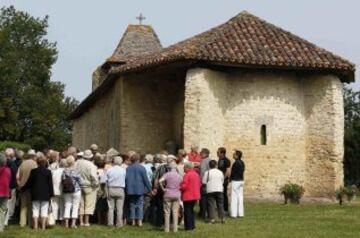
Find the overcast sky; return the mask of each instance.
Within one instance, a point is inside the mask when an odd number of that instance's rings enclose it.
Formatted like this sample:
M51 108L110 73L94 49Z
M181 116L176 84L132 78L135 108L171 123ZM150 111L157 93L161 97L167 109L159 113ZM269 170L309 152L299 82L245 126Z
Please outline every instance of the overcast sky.
M60 81L66 84L66 94L82 101L91 91L91 76L94 69L111 55L128 24L138 23L135 18L140 12L147 18L143 23L152 25L157 33L163 46L167 46L181 40L185 39L222 23L244 10L248 11L253 14L302 37L322 47L348 59L357 65L360 65L360 0L303 0L299 1L279 0L142 0L11 0L0 0L0 6L7 6L14 5L16 9L26 11L37 17L43 17L49 14L49 40L56 41L59 53L58 60L53 69L52 80ZM360 88L360 83L358 79L353 87Z

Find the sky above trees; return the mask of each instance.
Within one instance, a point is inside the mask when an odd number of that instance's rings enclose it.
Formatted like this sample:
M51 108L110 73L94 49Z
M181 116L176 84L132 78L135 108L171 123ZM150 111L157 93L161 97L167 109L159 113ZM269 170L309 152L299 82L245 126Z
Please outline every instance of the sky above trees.
M0 7L14 5L16 9L29 12L32 16L43 18L45 15L49 15L48 37L50 41L57 41L58 59L52 70L52 80L62 82L66 84L65 94L80 100L84 99L91 91L91 75L95 68L111 55L128 24L137 24L136 16L142 13L146 18L142 23L152 25L157 33L163 46L167 46L223 23L240 12L245 10L306 39L322 47L348 59L357 65L360 65L360 29L358 25L360 18L358 11L360 7L360 1L356 0L316 0L289 1L285 0L229 0L225 1L205 0L190 0L174 1L162 0L150 1L146 0L126 1L113 0L99 1L78 0L74 1L49 0L0 0ZM359 81L352 86L360 90Z

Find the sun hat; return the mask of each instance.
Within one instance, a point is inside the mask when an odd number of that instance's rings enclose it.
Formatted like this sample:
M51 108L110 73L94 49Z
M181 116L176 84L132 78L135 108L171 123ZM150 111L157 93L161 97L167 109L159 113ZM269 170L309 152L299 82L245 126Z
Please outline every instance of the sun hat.
M94 158L93 157L93 155L91 150L85 150L84 153L83 158L88 159Z
M27 155L30 156L35 156L36 154L35 150L31 149L29 151L28 149Z

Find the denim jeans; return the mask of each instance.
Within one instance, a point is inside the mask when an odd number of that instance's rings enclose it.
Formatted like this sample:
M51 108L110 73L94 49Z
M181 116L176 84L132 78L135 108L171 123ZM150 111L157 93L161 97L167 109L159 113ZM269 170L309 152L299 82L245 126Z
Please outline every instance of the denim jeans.
M130 211L130 219L132 220L136 219L138 220L142 220L143 218L144 199L144 196L142 195L129 195Z

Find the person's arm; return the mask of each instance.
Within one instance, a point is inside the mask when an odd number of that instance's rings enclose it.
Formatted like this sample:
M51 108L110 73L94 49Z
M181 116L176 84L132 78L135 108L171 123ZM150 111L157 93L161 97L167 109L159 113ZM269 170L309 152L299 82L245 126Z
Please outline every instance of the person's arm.
M208 181L208 179L209 171L206 171L202 179L202 184L206 185Z
M30 173L29 177L27 181L24 186L23 186L21 190L24 191L25 191L31 188L33 184L34 176L34 170L31 170Z
M225 179L230 177L231 169L230 171L231 164L230 160L227 160L226 169L224 176L225 176Z
M143 182L147 190L147 193L150 193L152 190L152 188L147 175L146 171L144 167L142 167L142 174L141 172Z
M90 173L92 183L91 184L92 187L95 188L99 186L99 180L97 172L97 169L95 165L93 166L92 166L90 171L91 175Z
M48 182L49 188L49 193L50 197L53 197L54 195L53 185L52 174L50 170L49 169L48 178L49 184Z
M16 175L17 184L19 185L20 183L21 178L20 167L19 168Z
M165 175L159 179L159 184L161 189L164 191L167 189L164 187Z
M181 184L181 190L183 191L188 189L189 185L189 181L188 176L185 175Z

